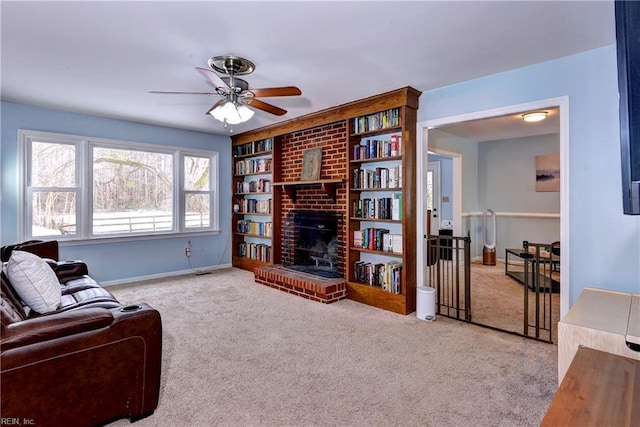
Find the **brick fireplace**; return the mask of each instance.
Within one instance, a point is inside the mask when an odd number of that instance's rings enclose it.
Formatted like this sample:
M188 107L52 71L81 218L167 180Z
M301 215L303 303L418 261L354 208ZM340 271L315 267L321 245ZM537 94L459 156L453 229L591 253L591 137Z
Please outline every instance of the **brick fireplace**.
M327 303L336 301L346 296L345 265L346 223L344 219L347 212L347 192L346 183L337 185L334 199L323 190L321 184L305 184L296 188L295 199L283 192L280 206L281 240L282 244L280 248L274 247L273 251L280 251L280 257L283 261L283 265L260 267L255 270L256 282L308 298ZM346 179L347 169L347 140L348 130L346 120L284 135L280 141L282 155L280 164L273 167L279 169L282 183L300 181L304 149L322 147L322 158L320 179ZM321 218L323 213L330 217L339 219L336 229L335 242L324 242L335 246L339 252L337 257L331 260L335 265L336 278L329 278L303 271L289 269L286 264L296 265L295 257L288 252L294 244L286 223L301 212L306 212ZM327 267L327 263L319 260L320 267Z

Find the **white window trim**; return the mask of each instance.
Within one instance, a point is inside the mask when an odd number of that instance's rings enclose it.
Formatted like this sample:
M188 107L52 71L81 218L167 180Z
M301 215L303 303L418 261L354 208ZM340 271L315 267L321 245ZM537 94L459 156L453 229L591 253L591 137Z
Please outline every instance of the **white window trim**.
M41 238L48 238L52 236L31 236L32 216L30 197L29 175L31 164L26 162L31 158L29 151L31 147L30 141L41 141L65 144L75 144L77 152L76 173L77 193L77 220L76 236L55 235L58 241L79 244L161 239L187 236L219 234L220 205L219 200L219 155L217 151L109 139L27 130L18 130L18 216L18 233L20 241ZM129 150L149 151L173 155L174 175L174 208L173 231L133 234L93 235L91 226L93 213L92 207L93 178L92 157L93 147L104 147ZM205 157L211 160L210 191L188 191L183 189L183 160L185 156ZM210 194L211 227L205 228L185 228L185 196L186 192L193 193Z

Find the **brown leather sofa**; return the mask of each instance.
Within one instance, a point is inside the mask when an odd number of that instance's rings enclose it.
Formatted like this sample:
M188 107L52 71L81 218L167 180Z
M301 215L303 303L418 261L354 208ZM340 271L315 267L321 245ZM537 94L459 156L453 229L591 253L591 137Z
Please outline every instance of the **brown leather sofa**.
M62 297L59 309L43 315L28 311L3 271L1 287L0 374L2 419L40 426L58 425L73 426L90 426L101 425L122 417L134 421L152 414L158 404L161 368L162 334L160 312L143 303L124 307L105 289L89 276L85 264L77 261L58 262L57 242L29 242L23 246L17 245L1 248L2 261L6 263L13 249L18 249L46 256L60 281Z

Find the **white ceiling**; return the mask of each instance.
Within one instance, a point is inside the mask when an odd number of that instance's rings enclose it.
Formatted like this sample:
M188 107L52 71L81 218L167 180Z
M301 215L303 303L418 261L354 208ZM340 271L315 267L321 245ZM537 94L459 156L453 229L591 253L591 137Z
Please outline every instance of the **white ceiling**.
M477 142L485 142L519 138L542 135L559 134L560 131L559 108L554 107L552 108L536 109L535 112L542 111L547 112L547 118L538 122L527 122L522 119L522 113L518 113L450 124L436 128L443 132Z
M244 77L253 88L293 85L303 90L300 97L263 98L289 112L280 118L260 111L249 122L234 127L234 133L246 131L408 85L424 91L615 43L612 1L472 1L433 1L271 2L219 1L169 2L165 1L111 2L2 1L0 5L1 23L1 100L199 131L228 134L221 123L204 114L219 97L148 94L150 90L210 92L212 88L193 68L207 66L208 57L231 54L248 58L257 65L254 73Z

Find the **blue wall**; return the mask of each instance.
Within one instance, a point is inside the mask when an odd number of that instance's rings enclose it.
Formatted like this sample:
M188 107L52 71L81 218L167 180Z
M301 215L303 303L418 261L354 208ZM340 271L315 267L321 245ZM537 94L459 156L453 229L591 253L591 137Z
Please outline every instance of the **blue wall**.
M616 55L615 45L425 92L420 99L419 122L564 96L569 96L570 182L570 305L576 300L585 286L640 293L640 217L622 215ZM17 239L17 211L16 130L23 129L56 132L144 142L214 149L220 152L220 224L223 231L221 235L193 238L194 248L193 264L211 265L230 262L229 240L231 173L230 166L230 139L226 137L152 126L12 104L2 103L1 178L0 243L10 243ZM130 244L119 243L63 247L63 258L85 258L99 281L156 274L187 269L184 253L185 239L174 239L143 241ZM474 209L463 205L463 210Z
M132 242L121 242L82 244L63 243L60 250L62 259L82 259L86 261L93 276L100 281L115 281L130 278L156 275L199 268L229 264L231 260L230 238L231 188L231 139L226 136L210 134L142 124L10 103L1 103L0 178L0 245L18 242L18 206L17 133L18 129L71 134L101 138L212 150L219 152L220 227L222 231L217 235L196 235L155 240L140 240ZM189 260L183 255L187 240L192 240L192 255Z
M569 216L570 244L570 269L569 300L572 305L586 286L640 293L640 217L622 215L617 76L615 44L602 48L446 87L424 92L420 100L419 121L434 120L458 115L565 96L569 97L569 113L570 211Z

